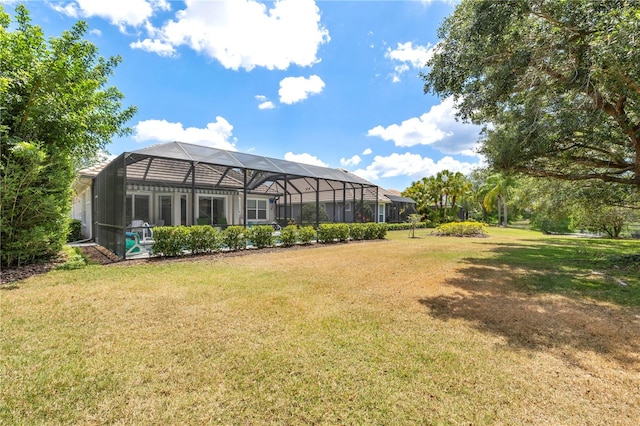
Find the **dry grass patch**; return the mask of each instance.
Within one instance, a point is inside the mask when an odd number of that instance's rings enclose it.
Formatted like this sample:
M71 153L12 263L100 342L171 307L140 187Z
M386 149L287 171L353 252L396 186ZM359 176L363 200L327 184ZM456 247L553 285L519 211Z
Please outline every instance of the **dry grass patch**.
M567 278L589 270L586 264L554 265L544 247L572 244L529 232L493 230L489 239L433 238L426 231L409 240L405 231L390 234L390 240L330 245L298 250L257 251L240 257L206 256L174 262L145 262L128 266L93 266L77 271L57 271L18 283L18 289L0 292L2 323L1 422L9 424L111 423L116 424L268 424L638 424L639 384L640 309L597 291L580 293L581 277L574 283ZM625 291L634 297L640 285L631 275L615 275L629 283Z

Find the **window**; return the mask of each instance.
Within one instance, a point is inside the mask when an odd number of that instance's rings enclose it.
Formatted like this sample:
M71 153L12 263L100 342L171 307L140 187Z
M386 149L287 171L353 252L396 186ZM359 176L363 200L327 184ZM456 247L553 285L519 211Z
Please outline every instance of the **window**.
M133 195L127 195L126 200L126 223L129 224L134 220L141 220L145 222L150 222L150 195L131 194Z
M267 200L261 199L247 199L247 219L252 220L267 220Z
M210 223L215 224L220 219L226 217L224 210L224 199L214 197L204 196L200 196L198 200L198 218L206 218L210 219Z
M345 211L351 211L351 203L346 203L345 206Z

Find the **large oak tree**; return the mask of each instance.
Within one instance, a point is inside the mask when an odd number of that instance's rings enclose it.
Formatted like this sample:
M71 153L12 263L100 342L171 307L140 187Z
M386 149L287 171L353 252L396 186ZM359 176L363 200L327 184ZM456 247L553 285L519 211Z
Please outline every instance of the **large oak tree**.
M496 170L580 181L593 179L640 188L640 0L463 0L439 29L440 42L427 66L431 68L423 75L426 92L433 92L443 97L453 96L462 119L486 125L480 150Z

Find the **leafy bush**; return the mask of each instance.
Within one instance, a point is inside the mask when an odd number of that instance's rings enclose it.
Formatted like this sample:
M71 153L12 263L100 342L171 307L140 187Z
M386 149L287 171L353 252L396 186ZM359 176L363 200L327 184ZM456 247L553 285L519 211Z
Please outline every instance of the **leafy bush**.
M189 228L185 226L179 226L175 227L154 227L154 237L153 252L156 254L171 257L183 255L185 249L189 248L192 243Z
M347 225L349 226L350 238L353 240L361 240L365 239L365 225L361 223L354 223Z
M387 234L388 226L386 223L380 223L376 224L376 238L379 239L385 239Z
M371 222L363 225L364 229L364 239L367 240L373 240L378 238L378 224Z
M288 247L293 245L297 242L298 236L298 229L296 225L289 225L281 229L280 239L283 246Z
M434 232L435 235L446 236L457 236L461 237L468 236L484 236L486 233L486 225L482 223L466 221L467 222L452 222L439 225Z
M73 270L82 268L86 266L87 262L86 258L82 255L78 249L70 246L65 246L62 251L66 256L67 258L65 262L61 264L56 266L55 269L60 270Z
M331 224L320 224L317 231L317 241L320 243L331 243L337 240L337 229Z
M68 237L68 214L71 197L70 183L73 176L73 170L66 158L58 153L47 154L42 146L36 143L22 142L12 144L0 131L0 144L2 148L2 158L0 164L0 174L2 178L2 191L0 191L0 265L5 266L18 266L49 259L59 253Z
M410 230L414 227L413 226L410 222L407 222L403 223L390 223L386 224L387 226L387 230L391 231L402 230ZM431 223L427 221L423 221L415 224L415 229L421 229L428 228L430 224Z
M247 238L252 242L255 247L261 248L270 247L274 245L274 239L273 234L274 228L270 225L257 225L247 230Z
M194 254L213 252L216 252L220 250L222 245L222 237L219 231L211 226L207 225L199 225L197 226L192 226L188 228L189 234L188 244L187 248Z
M312 204L304 204L302 208L301 215L301 223L316 223L316 211L317 211L315 202ZM325 222L329 220L328 214L323 208L319 208L319 215L318 222Z
M332 225L337 229L336 233L338 241L347 241L349 237L349 228L347 224L345 223L337 223Z
M235 226L229 226L222 231L222 240L225 245L231 250L241 250L246 248L245 228L241 226L233 225Z
M298 241L302 244L307 244L314 240L315 237L316 239L316 233L315 229L311 226L303 226L305 227L300 227L297 231L298 237Z
M78 241L82 238L82 225L81 221L77 219L74 219L70 221L69 226L69 230L67 238L67 242L71 242Z
M334 224L320 224L317 232L318 236L318 242L323 243L330 243L338 241L346 241L349 237L350 229L348 224L342 223L336 223Z

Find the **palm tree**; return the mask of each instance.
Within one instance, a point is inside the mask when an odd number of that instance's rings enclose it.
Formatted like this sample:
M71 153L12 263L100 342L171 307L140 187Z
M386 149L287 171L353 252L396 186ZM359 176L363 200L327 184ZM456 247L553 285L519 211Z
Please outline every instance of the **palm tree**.
M514 187L517 181L511 176L497 173L488 177L484 185L485 195L483 201L484 206L489 211L494 202L497 202L498 224L506 227L508 224L508 211L507 204L510 193L510 189ZM502 223L501 221L501 209L503 213Z

